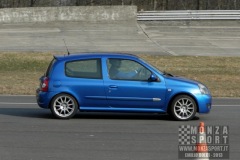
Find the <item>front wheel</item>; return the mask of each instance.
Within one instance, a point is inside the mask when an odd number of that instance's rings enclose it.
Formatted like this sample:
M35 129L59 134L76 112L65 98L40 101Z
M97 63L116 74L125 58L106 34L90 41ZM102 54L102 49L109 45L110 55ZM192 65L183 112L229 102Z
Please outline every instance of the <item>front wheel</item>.
M170 113L173 118L177 120L184 121L190 120L194 118L195 115L197 110L197 106L195 101L194 100L194 99L189 96L185 95L180 95L173 99L170 110Z
M62 119L67 119L71 118L77 113L78 109L78 105L75 99L71 96L67 94L60 94L56 96L55 96L53 100L52 99L51 107L51 111L53 115L57 118Z

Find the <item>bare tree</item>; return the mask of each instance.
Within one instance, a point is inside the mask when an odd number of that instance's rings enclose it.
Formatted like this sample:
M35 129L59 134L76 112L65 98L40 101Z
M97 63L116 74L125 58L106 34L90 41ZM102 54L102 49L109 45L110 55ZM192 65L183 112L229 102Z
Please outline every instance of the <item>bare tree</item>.
M200 0L196 0L196 10L200 10Z
M34 7L34 5L37 0L30 0L30 7ZM19 0L19 1L20 1L21 0Z
M153 10L156 10L157 6L157 2L158 4L157 0L153 0Z
M234 9L237 9L237 0L234 0L233 4L234 2Z
M194 9L198 10L205 9L234 9L239 10L240 8L240 0L0 0L0 8L11 7L36 7L55 6L59 6L74 5L78 6L91 5L91 6L98 5L137 5L139 10L143 9L144 10L174 10L178 9L182 10L187 9Z

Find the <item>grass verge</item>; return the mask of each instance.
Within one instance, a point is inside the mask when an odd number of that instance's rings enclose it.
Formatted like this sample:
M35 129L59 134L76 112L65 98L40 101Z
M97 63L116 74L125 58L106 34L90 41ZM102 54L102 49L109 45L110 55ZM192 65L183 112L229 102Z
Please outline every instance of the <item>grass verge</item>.
M207 57L185 56L168 56L146 55L139 55L144 59L163 71L164 70L171 73L175 75L182 76L195 80L200 81L208 86L213 96L218 97L240 97L240 85L238 85L240 80L240 57ZM49 63L52 59L52 54L48 53L0 53L0 94L35 94L35 90L39 83L39 78L45 71Z

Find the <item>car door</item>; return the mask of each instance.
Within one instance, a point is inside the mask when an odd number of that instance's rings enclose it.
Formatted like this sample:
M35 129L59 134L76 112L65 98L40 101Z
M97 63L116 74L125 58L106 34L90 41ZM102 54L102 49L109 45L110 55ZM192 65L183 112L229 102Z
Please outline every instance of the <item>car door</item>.
M65 73L68 78L66 83L68 83L68 89L70 89L75 94L77 98L80 102L80 107L82 110L87 109L89 109L97 107L106 107L107 105L106 96L103 84L102 67L101 58L94 58L90 59L83 59L67 62L65 65L65 69L66 67Z
M108 73L108 77L105 79L104 84L106 92L109 107L116 108L122 108L125 110L130 109L128 110L139 108L144 109L142 108L149 109L161 109L164 105L165 96L166 88L164 82L159 81L151 82L147 79L153 74L152 71L143 65L136 61L128 59L122 59L110 58L106 60Z

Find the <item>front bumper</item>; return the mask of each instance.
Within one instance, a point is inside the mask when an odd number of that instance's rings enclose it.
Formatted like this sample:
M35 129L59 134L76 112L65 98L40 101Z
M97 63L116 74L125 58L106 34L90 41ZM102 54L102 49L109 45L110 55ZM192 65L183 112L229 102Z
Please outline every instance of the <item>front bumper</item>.
M203 113L209 113L212 107L212 99L211 95L207 95L199 94L201 95L197 95L196 97L198 105L198 111L200 114Z

